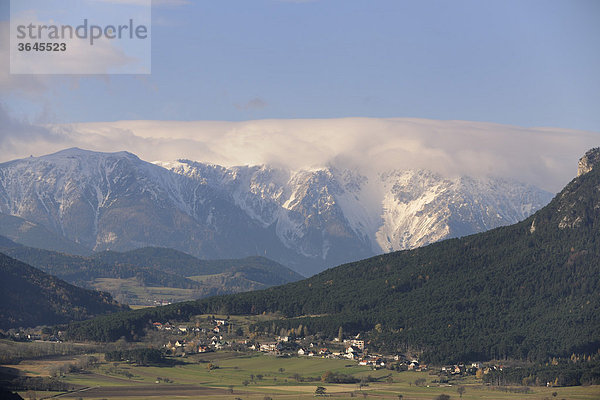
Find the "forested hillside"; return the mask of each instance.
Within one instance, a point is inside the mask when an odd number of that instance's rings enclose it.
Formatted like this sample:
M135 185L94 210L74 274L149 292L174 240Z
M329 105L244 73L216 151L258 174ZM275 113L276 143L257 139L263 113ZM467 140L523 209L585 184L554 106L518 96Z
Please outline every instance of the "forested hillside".
M0 253L0 329L57 324L89 318L98 315L128 309L128 307L116 303L109 294L83 289L69 284L53 276L49 275L30 266Z
M303 279L301 275L271 260L261 257L248 257L243 259L221 260L200 260L192 256L172 249L162 248L144 248L122 253L109 251L94 254L90 256L79 256L23 246L0 236L0 251L10 256L75 285L92 289L109 291L122 302L133 304L127 296L122 294L123 289L109 285L103 286L104 280L133 281L139 287L147 287L188 289L189 295L186 299L196 299L209 296L261 289Z
M348 333L364 332L374 347L390 351L412 348L422 350L426 359L440 362L508 357L526 359L543 359L549 355L596 352L600 346L600 170L597 162L590 171L576 178L542 210L518 224L463 238L449 240L414 250L384 255L330 269L309 279L261 291L214 298L106 317L69 326L71 337L101 340L113 340L130 331L139 332L151 320L188 317L199 313L259 314L265 312L279 312L286 316L274 326L255 326L258 331L305 326L312 332L320 332L331 337L336 335L340 326ZM595 149L585 156L593 160L600 149Z

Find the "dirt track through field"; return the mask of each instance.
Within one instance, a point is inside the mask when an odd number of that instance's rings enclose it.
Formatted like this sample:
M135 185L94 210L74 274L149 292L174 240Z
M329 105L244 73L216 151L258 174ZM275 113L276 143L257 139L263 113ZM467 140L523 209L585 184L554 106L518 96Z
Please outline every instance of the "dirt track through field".
M222 395L227 393L226 389L213 388L209 388L201 386L191 385L145 385L126 387L121 386L117 387L96 387L84 391L71 393L61 396L61 398L100 398L123 397L164 397L171 398L174 396L195 396Z

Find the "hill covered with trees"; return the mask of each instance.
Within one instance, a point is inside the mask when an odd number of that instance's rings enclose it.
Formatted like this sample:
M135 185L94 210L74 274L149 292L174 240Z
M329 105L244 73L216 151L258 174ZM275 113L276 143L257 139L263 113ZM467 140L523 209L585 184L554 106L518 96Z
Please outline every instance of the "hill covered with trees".
M115 302L109 294L80 288L67 283L26 264L0 253L0 329L58 324L90 318L102 314L124 310L129 308Z
M235 293L242 291L262 289L299 280L304 278L295 272L273 261L263 257L249 257L241 259L221 260L202 260L173 249L150 247L124 252L105 251L88 256L73 255L20 245L0 236L0 251L10 256L75 285L83 287L101 289L97 284L97 279L119 279L124 280L133 278L140 286L191 289L195 299L212 295Z
M555 197L549 205L520 223L479 234L445 241L414 250L392 253L336 267L305 280L260 291L217 297L163 307L113 315L71 325L68 330L70 337L100 340L112 340L124 335L132 340L132 332L140 334L150 320L183 319L200 313L259 314L265 312L281 313L285 317L273 324L254 326L255 330L291 329L303 325L310 333L319 332L330 337L337 336L339 328L349 334L363 333L372 346L386 351L421 350L428 361L442 362L512 358L542 360L549 356L567 356L573 353L596 353L600 346L600 148L589 151L580 164L588 166Z

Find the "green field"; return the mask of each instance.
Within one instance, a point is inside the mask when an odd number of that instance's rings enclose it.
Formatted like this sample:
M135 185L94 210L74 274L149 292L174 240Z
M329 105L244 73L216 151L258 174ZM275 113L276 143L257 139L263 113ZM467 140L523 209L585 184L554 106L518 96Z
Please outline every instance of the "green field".
M432 381L438 377L425 372L396 372L383 369L375 371L351 361L302 357L282 358L255 353L250 354L219 352L193 356L183 359L181 364L171 367L150 367L136 366L125 363L104 363L83 374L70 374L63 378L66 382L91 389L81 392L69 394L65 398L101 399L125 399L130 400L156 397L186 399L257 399L264 400L266 396L275 399L313 399L316 386L324 386L329 399L353 398L398 399L401 394L403 399L434 399L442 393L450 395L452 399L460 399L457 388L463 385L466 390L462 399L567 399L596 400L600 398L600 386L555 388L531 387L529 394L502 392L498 388L484 386L473 377L465 378L440 387ZM370 376L378 380L361 388L359 384L334 384L322 383L319 379L327 371L351 375L358 378ZM413 382L421 377L426 380L424 385L417 387ZM209 364L215 369L208 369Z
M185 289L165 287L151 287L142 285L134 278L125 279L105 278L96 278L91 284L94 289L111 293L114 297L126 299L126 303L133 305L153 305L153 301L159 299L165 299L171 302L178 302L191 300L195 300L198 296L196 290L192 289Z

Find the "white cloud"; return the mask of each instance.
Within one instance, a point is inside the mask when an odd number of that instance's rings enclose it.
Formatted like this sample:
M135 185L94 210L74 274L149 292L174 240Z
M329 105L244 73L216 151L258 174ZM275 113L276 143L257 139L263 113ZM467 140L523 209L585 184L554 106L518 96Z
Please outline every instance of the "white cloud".
M368 175L390 169L427 168L445 175L498 176L534 184L548 190L557 191L576 175L577 159L589 148L598 146L599 133L549 128L527 128L489 123L414 119L345 118L324 120L263 120L239 122L201 121L127 121L72 124L46 127L53 136L51 141L36 136L23 138L12 136L9 148L0 142L0 153L3 161L32 154L40 155L72 146L98 151L115 151L128 150L149 161L165 161L183 158L231 166L269 163L293 169L323 166L333 162L340 166L356 168Z

